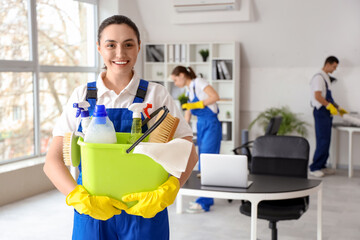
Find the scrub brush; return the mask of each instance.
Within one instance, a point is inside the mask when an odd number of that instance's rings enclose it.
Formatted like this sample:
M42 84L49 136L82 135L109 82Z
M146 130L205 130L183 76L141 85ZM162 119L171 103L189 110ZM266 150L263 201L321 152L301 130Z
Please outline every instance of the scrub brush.
M161 127L157 133L153 135L153 139L152 142L156 141L161 143L170 141L172 138L179 122L179 119L170 115L168 110L166 106L164 106L154 111L150 116L151 118L158 114L160 114L159 115L155 123L140 137L136 141L136 142L131 145L129 149L126 150L127 153L130 153L132 149L133 149L142 141L149 135L159 127ZM150 118L146 118L142 123L143 126L148 122ZM162 126L160 126L164 122L166 123ZM150 137L149 138L149 142L151 142Z
M172 140L176 130L179 123L179 118L175 117L173 117L169 112L161 123L149 136L149 142L160 143L166 143ZM165 111L161 110L158 115L157 119L161 118Z
M75 132L66 132L63 138L63 157L65 165L77 167L79 165L80 161L80 147L77 143L79 136L76 135Z

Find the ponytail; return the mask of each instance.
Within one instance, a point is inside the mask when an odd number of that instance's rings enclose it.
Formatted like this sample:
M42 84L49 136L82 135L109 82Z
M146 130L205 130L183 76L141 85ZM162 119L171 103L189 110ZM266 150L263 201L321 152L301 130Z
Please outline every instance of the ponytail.
M191 67L178 66L174 68L171 74L171 75L178 76L181 74L179 73L183 73L186 77L191 79L191 80L196 78L197 77L194 71Z

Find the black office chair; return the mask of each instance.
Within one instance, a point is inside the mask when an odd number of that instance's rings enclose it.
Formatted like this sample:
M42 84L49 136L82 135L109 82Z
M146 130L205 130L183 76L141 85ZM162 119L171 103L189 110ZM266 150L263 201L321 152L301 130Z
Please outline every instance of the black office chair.
M271 175L303 178L307 178L307 172L309 157L309 143L305 138L293 136L275 136L269 135L267 136L261 136L254 141L252 150L251 173L256 174ZM309 202L309 196L306 197L282 200L273 200L263 201L258 204L258 218L270 221L269 222L269 227L272 231L272 240L277 240L277 222L283 220L292 220L299 219L308 208ZM242 205L240 207L240 212L245 215L251 216L251 203L248 201L242 201Z
M248 159L248 167L250 171L251 163L251 159L252 157L250 149L252 146L254 141L249 141L232 150L233 151L235 155L246 155ZM279 129L282 122L282 116L278 116L271 118L267 127L264 135L266 136L269 135L277 135Z

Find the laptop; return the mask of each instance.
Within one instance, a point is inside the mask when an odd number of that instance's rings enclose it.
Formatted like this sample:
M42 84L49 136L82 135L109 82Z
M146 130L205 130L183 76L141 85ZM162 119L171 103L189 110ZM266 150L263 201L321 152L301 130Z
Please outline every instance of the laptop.
M251 185L252 181L248 181L248 163L246 155L236 155L214 154L200 154L201 164L201 181L202 189L210 189L214 186L222 187L241 188L247 188Z

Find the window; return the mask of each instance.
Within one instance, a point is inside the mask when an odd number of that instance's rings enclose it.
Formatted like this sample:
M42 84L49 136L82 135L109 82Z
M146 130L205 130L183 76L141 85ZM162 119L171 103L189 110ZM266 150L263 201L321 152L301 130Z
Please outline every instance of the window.
M56 119L60 116L63 108L75 87L95 79L98 71L98 65L95 42L96 42L97 14L96 1L56 0L0 0L0 7L0 110L0 164L27 158L40 156L46 153L48 145Z

